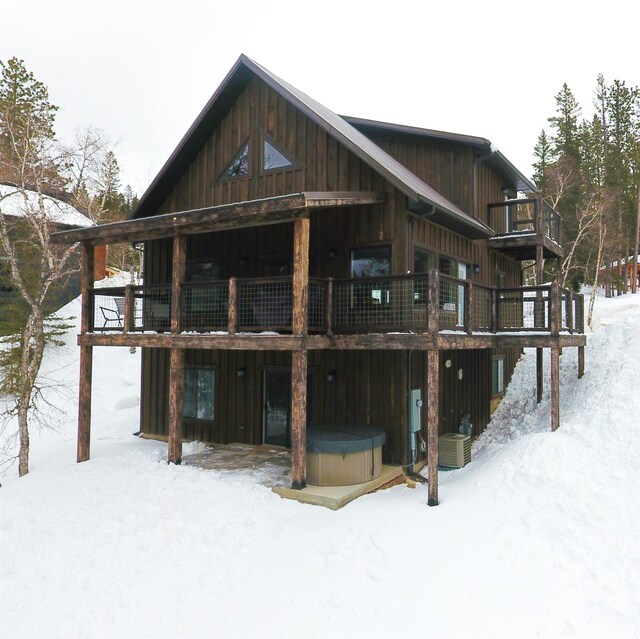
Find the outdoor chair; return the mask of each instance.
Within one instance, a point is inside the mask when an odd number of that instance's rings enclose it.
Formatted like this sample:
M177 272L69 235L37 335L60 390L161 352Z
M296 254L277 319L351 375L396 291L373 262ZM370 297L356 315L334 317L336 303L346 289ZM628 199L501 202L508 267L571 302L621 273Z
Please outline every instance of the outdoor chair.
M124 298L113 298L117 309L101 306L99 307L104 320L103 328L106 328L109 323L117 323L118 328L123 326L124 312L124 306L125 302Z

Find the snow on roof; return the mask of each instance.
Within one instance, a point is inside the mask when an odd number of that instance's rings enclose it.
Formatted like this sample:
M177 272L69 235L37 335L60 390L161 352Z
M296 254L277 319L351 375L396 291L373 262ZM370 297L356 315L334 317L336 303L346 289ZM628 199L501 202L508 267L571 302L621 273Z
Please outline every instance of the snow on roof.
M92 221L74 207L60 200L48 195L43 195L43 199L46 216L51 222L71 227L86 227L94 225ZM25 202L21 191L15 186L0 183L0 212L6 216L19 217L25 217ZM29 190L27 192L29 206L38 207L38 192Z

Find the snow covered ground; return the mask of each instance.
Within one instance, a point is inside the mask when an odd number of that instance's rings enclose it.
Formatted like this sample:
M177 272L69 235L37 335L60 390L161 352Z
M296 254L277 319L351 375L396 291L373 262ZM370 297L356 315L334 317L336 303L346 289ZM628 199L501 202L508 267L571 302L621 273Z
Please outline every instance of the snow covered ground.
M246 476L165 465L166 445L131 437L138 428L139 354L113 348L95 349L92 460L75 464L75 388L65 394L52 388L48 396L69 414L56 417L58 428L33 435L31 474L18 480L15 466L0 479L0 635L19 638L308 637L533 637L640 637L640 451L636 418L640 413L640 296L628 295L596 303L596 330L589 338L584 379L576 380L576 349L566 349L561 358L561 428L551 434L548 390L541 405L535 405L535 356L528 352L519 364L513 381L488 430L475 447L473 463L463 469L441 473L440 507L428 508L426 488L400 486L361 498L337 512L281 499ZM49 351L44 371L49 379L77 382L77 350L73 334L64 347Z

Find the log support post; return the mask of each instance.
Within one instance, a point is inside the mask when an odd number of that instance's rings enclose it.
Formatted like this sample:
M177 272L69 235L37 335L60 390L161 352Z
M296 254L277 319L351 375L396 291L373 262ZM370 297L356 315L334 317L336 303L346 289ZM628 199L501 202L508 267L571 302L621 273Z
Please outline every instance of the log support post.
M578 379L582 378L584 374L585 362L585 346L578 346Z
M555 346L551 348L551 428L554 432L559 426L560 413L559 390L559 348Z
M184 350L173 347L170 352L169 389L168 463L181 464L182 458L182 434L184 378L184 363L185 355ZM181 332L182 304L182 285L184 281L186 268L186 236L178 235L173 240L172 278L171 299L171 331L173 335Z
M186 268L186 238L182 235L176 235L173 240L172 278L171 301L171 333L176 334L181 331L182 301L182 285L184 281Z
M291 431L292 489L301 490L306 486L306 439L307 411L307 350L292 351L291 402ZM292 293L293 300L292 331L294 336L303 336L307 334L308 326L308 287L310 218L308 212L299 215L294 221L294 245L293 249L294 267Z
M126 334L131 332L134 327L134 295L133 286L129 285L125 289L124 311L123 326L123 332Z
M91 404L92 382L92 346L82 346L80 353L80 365L78 415L77 462L87 461L90 457ZM81 289L82 298L81 305L81 334L86 334L91 329L93 322L93 298L92 291L94 276L94 247L84 242L82 246Z
M438 403L439 397L439 351L435 349L428 349L426 358L427 380L427 453L428 475L428 506L438 506L438 463L439 407Z
M228 315L228 331L229 335L235 335L237 331L237 302L238 298L237 291L237 280L233 276L229 281L229 292Z
M291 445L292 455L292 488L298 491L306 487L306 432L307 410L307 351L292 351L292 409L291 413L292 429Z
M169 422L168 445L168 463L181 464L182 458L182 426L183 404L184 378L184 349L172 348L170 352L169 393Z
M473 299L473 285L471 280L464 285L464 326L468 335L473 335L473 315L472 311Z
M537 403L541 402L543 394L543 377L544 373L543 358L543 352L544 352L542 348L536 348L536 395Z

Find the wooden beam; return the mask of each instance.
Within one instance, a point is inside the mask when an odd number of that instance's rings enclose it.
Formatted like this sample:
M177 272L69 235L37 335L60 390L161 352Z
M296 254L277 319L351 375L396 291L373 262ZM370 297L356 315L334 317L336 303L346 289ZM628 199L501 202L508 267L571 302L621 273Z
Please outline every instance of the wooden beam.
M79 391L78 412L77 462L87 461L90 457L91 406L92 384L92 346L83 346L80 351ZM93 299L91 292L94 280L94 251L92 246L83 243L80 280L81 288L81 334L86 335L93 325Z
M578 346L578 379L582 378L584 374L585 362L585 350L584 346Z
M125 287L124 317L123 318L123 332L128 333L133 330L135 318L134 319L135 304L133 286L129 285Z
M544 372L543 357L543 348L536 348L536 397L537 403L541 402L543 394L543 376Z
M168 463L181 464L182 458L182 437L183 403L184 379L184 349L171 348L170 353L169 392L169 422L168 429L169 433L168 448Z
M91 406L92 380L92 352L93 350L91 346L83 346L80 350L80 364L78 416L77 457L77 462L87 461L90 457Z
M294 266L292 292L293 301L292 322L293 334L301 336L307 334L308 324L308 280L309 258L310 221L308 212L302 214L295 219L294 226L293 264Z
M171 297L171 331L174 335L180 333L181 327L182 305L181 292L186 270L186 239L184 235L176 235L173 239L172 272Z
M551 350L551 406L551 426L553 432L559 427L560 419L559 390L559 347L552 347Z
M427 379L427 452L428 476L428 506L434 506L438 505L438 461L439 409L439 354L438 350L431 349L427 351L426 361Z
M291 382L292 386L291 397L291 430L292 489L301 490L306 486L306 433L307 411L307 351L294 351L292 355L292 373Z
M252 226L258 226L293 221L296 211L312 208L317 209L378 204L386 201L386 194L374 192L303 192L275 197L165 214L145 218L116 222L51 234L52 243L67 244L80 241L95 244L142 241L171 237L177 234L192 234Z
M238 300L237 281L235 277L229 279L229 293L228 316L228 332L231 337L237 333L237 311L238 309L237 304Z
M90 331L93 323L93 299L91 293L94 282L94 251L91 245L84 243L82 245L80 282L81 290L81 324L80 328L82 335Z

